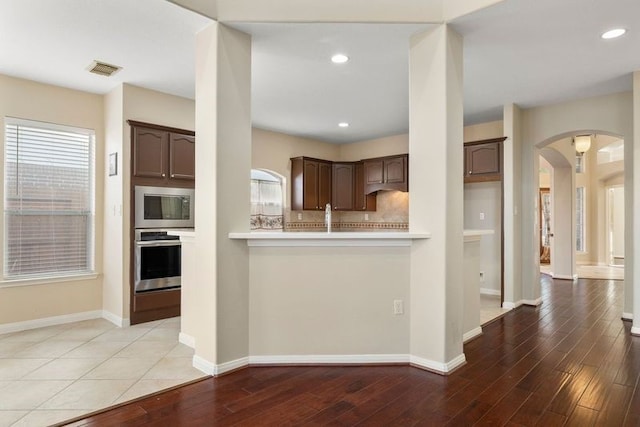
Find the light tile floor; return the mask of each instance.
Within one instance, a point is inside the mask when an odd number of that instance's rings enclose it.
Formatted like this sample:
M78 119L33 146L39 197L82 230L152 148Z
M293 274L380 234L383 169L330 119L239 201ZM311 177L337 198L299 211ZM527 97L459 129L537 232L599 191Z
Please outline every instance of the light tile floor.
M481 326L501 316L511 310L502 308L501 309L500 296L481 294L480 297L480 320Z
M192 367L193 350L177 342L181 318L173 318L123 328L119 328L104 319L97 319L0 335L0 427L17 426L37 427L53 424L205 376L202 372Z
M576 272L579 278L599 279L610 280L624 280L624 266L587 265L577 265ZM550 264L540 264L540 272L548 275L552 275L552 268Z

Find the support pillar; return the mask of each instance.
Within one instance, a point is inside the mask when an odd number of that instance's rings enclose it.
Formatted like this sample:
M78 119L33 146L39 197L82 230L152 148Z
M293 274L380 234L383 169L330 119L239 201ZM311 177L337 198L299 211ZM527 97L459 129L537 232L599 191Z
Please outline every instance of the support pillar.
M190 278L189 300L193 306L188 309L193 315L190 322L195 346L194 366L208 373L217 374L248 364L248 318L249 254L245 243L227 238L230 231L249 231L250 206L251 132L251 40L249 35L214 22L196 36L196 159L194 271Z
M410 291L411 295L410 320L410 360L414 365L445 374L451 371L465 362L462 345L463 327L463 276L462 271L463 245L463 93L462 38L445 24L413 36L410 42L410 128L409 132L411 197L410 206L410 228L412 232L431 232L432 238L426 241L415 241L411 253Z

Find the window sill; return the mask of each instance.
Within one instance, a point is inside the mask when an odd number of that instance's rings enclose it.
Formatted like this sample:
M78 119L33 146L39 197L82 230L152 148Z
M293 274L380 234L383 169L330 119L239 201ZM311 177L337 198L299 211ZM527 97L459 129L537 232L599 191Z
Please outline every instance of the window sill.
M0 289L5 288L47 284L51 284L78 281L92 280L98 278L99 274L97 273L86 273L82 274L63 276L57 276L53 277L51 276L31 278L15 279L5 279L0 282Z

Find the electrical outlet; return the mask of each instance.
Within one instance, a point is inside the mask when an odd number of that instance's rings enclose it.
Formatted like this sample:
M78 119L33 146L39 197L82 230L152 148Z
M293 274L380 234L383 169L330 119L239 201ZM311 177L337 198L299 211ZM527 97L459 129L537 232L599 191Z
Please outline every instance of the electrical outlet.
M484 212L480 212L479 217L480 220L485 220L485 214Z
M364 220L367 221L369 220L369 215L370 214L366 213L364 215Z
M394 314L397 315L402 315L404 311L403 308L403 300L394 300L393 302Z
M480 271L480 282L484 282L485 280L484 271Z
M297 213L297 218L298 220L302 220L302 213L298 212L300 213Z

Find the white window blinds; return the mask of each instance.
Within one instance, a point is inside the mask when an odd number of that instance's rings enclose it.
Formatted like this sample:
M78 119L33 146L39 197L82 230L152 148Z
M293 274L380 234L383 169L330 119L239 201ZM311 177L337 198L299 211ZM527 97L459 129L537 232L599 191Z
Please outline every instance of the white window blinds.
M5 166L4 219L5 223L4 246L4 277L13 279L17 278L62 276L92 272L94 268L93 253L94 225L94 131L78 129L43 123L14 119L5 119Z

